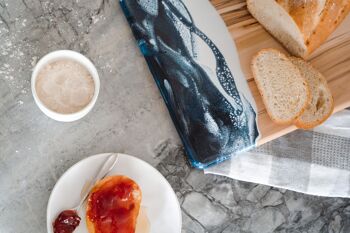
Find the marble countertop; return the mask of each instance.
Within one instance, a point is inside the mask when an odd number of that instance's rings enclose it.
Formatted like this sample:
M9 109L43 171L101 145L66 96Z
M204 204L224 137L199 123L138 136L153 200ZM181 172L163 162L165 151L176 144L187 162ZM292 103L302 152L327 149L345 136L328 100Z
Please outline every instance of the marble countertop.
M211 175L205 175L201 172L190 168L186 162L183 149L158 90L136 45L126 21L116 0L0 0L0 211L0 232L13 233L46 232L46 206L51 191L57 180L68 168L81 159L97 153L115 151L134 155L152 164L167 178L176 192L182 207L183 221L183 232L191 233L212 232L281 232L350 232L350 199L315 197L270 187L237 181ZM101 78L100 96L93 110L83 119L73 123L60 123L47 118L35 104L30 91L30 82L31 70L41 56L58 49L71 49L83 53L95 63Z

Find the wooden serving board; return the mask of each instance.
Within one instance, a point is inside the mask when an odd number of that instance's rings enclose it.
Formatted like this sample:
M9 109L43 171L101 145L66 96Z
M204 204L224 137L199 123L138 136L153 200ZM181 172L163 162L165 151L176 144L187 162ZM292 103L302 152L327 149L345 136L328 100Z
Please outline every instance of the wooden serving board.
M232 37L235 41L239 55L242 69L256 102L258 110L258 122L260 131L262 136L258 144L262 144L288 133L296 129L294 125L278 125L271 121L267 113L253 78L250 68L250 63L253 55L263 48L275 48L287 53L280 43L271 36L249 13L247 9L245 0L210 0L224 20ZM318 69L327 79L335 101L335 106L334 113L350 106L350 14L323 45L314 52L308 59L314 67Z

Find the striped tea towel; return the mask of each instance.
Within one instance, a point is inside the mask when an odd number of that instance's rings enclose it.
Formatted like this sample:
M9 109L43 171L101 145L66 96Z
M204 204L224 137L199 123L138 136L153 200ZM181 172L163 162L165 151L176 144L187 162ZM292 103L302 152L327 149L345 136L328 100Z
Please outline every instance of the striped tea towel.
M283 188L313 195L337 197L350 197L350 110L345 110L335 114L328 120L320 126L311 131L298 130L287 135L265 144L248 152L242 153L223 163L206 169L204 173L209 173L221 175L233 178L239 180L263 184Z

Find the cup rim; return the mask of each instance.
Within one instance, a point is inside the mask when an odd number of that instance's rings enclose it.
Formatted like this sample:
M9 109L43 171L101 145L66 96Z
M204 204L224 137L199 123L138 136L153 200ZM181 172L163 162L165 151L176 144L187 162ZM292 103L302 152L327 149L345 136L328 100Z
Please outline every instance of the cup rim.
M98 73L96 68L92 62L87 57L80 53L72 50L57 50L49 53L43 56L37 63L34 68L32 72L31 81L31 86L32 94L36 103L41 111L46 115L51 118L58 121L65 122L70 122L75 121L82 118L89 113L95 104L97 100L99 93L100 85L100 81ZM56 112L48 108L41 100L37 94L36 87L36 83L37 77L42 68L48 64L54 61L60 60L63 59L69 59L79 63L86 68L92 77L95 87L93 96L89 103L83 108L76 112L72 113L62 113Z

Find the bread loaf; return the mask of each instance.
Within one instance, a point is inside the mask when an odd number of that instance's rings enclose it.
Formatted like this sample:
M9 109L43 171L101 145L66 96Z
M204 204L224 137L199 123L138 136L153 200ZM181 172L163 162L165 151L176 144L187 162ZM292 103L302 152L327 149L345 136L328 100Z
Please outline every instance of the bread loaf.
M321 45L343 20L350 11L350 0L264 0L247 0L247 7L250 12L274 37L280 41L291 54L305 58Z

